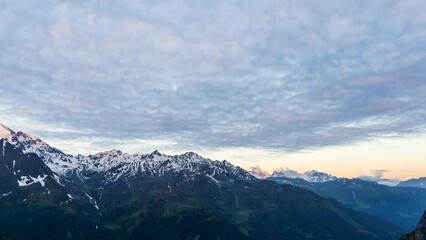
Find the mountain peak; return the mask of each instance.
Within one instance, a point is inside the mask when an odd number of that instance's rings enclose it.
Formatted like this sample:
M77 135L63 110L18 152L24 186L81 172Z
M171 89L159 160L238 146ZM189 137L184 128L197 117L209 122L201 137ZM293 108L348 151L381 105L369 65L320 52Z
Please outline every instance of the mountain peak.
M21 131L18 131L16 132L8 127L0 123L0 139L7 139L9 142L14 141L30 141L41 142L41 139L38 138L30 135Z
M321 172L314 170L310 170L312 171L308 171L300 175L300 178L304 179L310 182L318 182L318 183L322 182L326 182L330 181L337 180L337 177L327 173Z
M154 150L150 155L162 156L160 155L162 155L158 150Z
M38 138L30 135L21 131L17 131L15 135L18 138L22 138L19 140L32 141L37 142L41 142L41 139Z
M105 154L109 155L113 154L114 155L120 155L124 153L120 150L116 149L111 149L113 150L109 150L107 151L101 152L101 154Z
M181 155L182 156L191 158L194 157L202 157L200 155L194 152L190 151L191 152L187 152Z
M15 132L11 129L0 123L0 139L10 139L11 137L14 133Z
M113 149L112 150L102 151L104 152L99 152L93 155L89 155L88 157L100 158L109 157L116 157L126 154L121 151L122 150Z

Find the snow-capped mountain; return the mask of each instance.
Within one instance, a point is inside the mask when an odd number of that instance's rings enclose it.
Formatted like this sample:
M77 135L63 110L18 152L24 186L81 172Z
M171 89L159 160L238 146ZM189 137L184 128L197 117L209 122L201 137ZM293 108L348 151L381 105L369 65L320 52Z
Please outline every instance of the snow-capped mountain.
M0 139L6 139L10 140L10 137L14 134L13 130L12 130L9 128L1 124L0 125Z
M288 168L281 168L274 170L272 174L269 173L262 169L258 166L254 167L251 167L248 171L249 173L257 178L261 179L265 179L270 177L277 178L300 179L313 183L319 183L337 180L338 178L332 175L314 170L305 172L306 173L300 173L294 170L292 170Z
M307 180L309 182L314 182L318 183L331 181L335 180L339 179L338 178L332 175L325 173L313 170L304 173L300 175L300 178Z
M291 170L287 168L285 169L281 168L274 171L271 177L291 178L292 179L298 178L303 179L309 182L316 183L328 182L329 181L337 180L338 178L332 175L314 170L305 172L306 173L299 173L293 170Z
M22 132L16 132L0 124L0 138L6 140L11 144L20 149L25 153L36 153L56 175L62 177L70 175L74 175L80 178L86 178L94 173L100 174L109 181L114 181L123 177L129 177L138 175L161 176L167 173L173 173L184 172L189 178L196 174L204 174L214 180L222 175L231 176L243 180L250 180L255 178L242 169L233 165L226 161L214 161L192 152L188 152L184 154L172 156L162 154L156 150L150 154L131 154L125 153L119 150L111 150L87 156L79 155L74 156L65 153L49 145L38 138L34 137Z
M49 145L38 138L27 134L20 131L16 132L5 126L0 123L0 139L6 139L10 143L20 149L25 153L34 153L41 157L47 166L55 173L61 175L67 171L76 167L76 159L71 155L66 154L59 150Z
M225 161L214 161L200 156L193 152L172 156L155 151L149 154L130 154L115 150L107 151L88 156L76 155L69 155L49 145L36 137L0 126L0 235L12 236L18 239L138 239L142 237L148 239L240 239L244 240L265 239L279 239L286 235L291 239L306 240L313 236L331 236L331 239L394 239L400 234L395 226L372 216L360 213L355 214L334 201L319 196L309 191L296 187L258 180L248 172ZM330 223L342 223L344 230L329 228ZM377 223L381 228L371 227L371 222ZM289 230L286 226L293 226L299 231ZM275 219L264 224L265 219Z
M184 173L186 178L192 178L198 174L203 174L216 181L224 176L234 177L243 180L251 180L255 178L242 169L233 165L226 161L214 161L203 157L193 152L189 152L179 155L169 156L156 151L149 154L130 154L117 150L112 150L87 156L78 156L74 158L77 167L64 173L66 174L70 172L76 173L82 176L89 175L95 172L100 174L109 181L114 181L120 178L126 178L136 176L162 176L166 174L171 174Z

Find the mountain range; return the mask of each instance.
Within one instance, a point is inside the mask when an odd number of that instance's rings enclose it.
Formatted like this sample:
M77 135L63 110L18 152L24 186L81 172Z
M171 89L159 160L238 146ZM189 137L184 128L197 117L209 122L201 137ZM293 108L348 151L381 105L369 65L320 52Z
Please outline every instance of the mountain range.
M369 213L387 220L407 231L413 229L416 225L418 220L426 208L426 189L419 188L393 187L384 185L371 181L366 181L359 179L348 179L342 178L326 182L310 182L299 178L271 177L266 179L272 181L282 184L300 187L311 191L326 198L331 198L336 200L340 203L349 208Z
M28 134L0 126L0 236L4 239L207 239L321 239L343 239L354 240L395 239L402 234L402 229L391 223L378 217L345 207L334 200L321 197L313 192L287 184L283 185L270 181L257 179L246 171L225 161L213 161L192 152L171 156L155 151L149 154L129 154L116 150L107 151L88 156L67 154Z
M375 177L350 179L337 177L329 174L313 170L302 173L286 168L281 168L276 170L271 174L263 170L259 166L250 168L250 173L258 178L273 181L282 184L287 184L303 188L311 191L321 196L334 199L345 206L357 210L369 213L390 221L407 231L414 228L426 207L426 178L421 178L398 182L394 179L386 179Z
M291 169L287 168L280 168L273 171L272 174L262 169L258 166L250 167L248 172L254 176L260 179L265 179L271 177L285 178L292 179L302 179L312 183L319 183L337 180L339 178L330 174L314 170L308 171L301 173ZM400 181L399 179L390 179L378 177L365 176L361 176L357 178L367 181L374 182L379 184L388 186L409 187L426 188L426 177L420 178L415 179L415 178L404 181Z
M249 171L249 173L258 178L263 179L270 177L277 177L293 179L301 179L305 180L309 182L314 182L318 183L332 181L338 179L337 177L330 174L325 173L314 170L305 172L306 173L300 173L296 171L286 168L281 168L274 170L272 174L270 174L267 172L261 169L260 167L256 166L257 167L252 167Z

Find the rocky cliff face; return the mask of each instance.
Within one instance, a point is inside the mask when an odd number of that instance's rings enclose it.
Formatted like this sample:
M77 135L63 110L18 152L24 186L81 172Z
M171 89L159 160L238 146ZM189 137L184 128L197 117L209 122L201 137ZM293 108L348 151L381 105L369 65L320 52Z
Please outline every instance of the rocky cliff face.
M426 240L426 212L425 212L422 218L417 226L415 230L399 239L402 240Z

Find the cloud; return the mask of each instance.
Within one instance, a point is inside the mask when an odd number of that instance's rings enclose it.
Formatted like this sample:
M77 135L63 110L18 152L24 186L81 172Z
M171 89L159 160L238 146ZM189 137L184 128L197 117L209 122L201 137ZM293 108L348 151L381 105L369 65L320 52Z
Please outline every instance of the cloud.
M184 1L153 2L132 0L122 1L85 2L79 1L67 2L50 0L45 5L7 1L1 4L0 17L0 107L1 121L43 134L34 124L41 124L48 129L69 129L50 136L61 140L92 137L108 143L109 139L125 143L130 140L171 141L173 147L197 148L252 147L290 151L350 143L378 137L400 136L423 130L425 126L426 18L422 11L426 6L425 1L379 1L369 2L328 0L320 2L306 1L231 2L227 1L202 2Z
M378 178L382 178L385 173L390 172L391 172L391 170L383 169L380 169L376 170L372 170L373 176Z
M379 169L375 170L371 170L371 174L369 175L363 175L358 177L358 178L366 181L370 181L377 182L387 185L394 186L400 182L400 179L394 178L392 179L386 178L383 176L387 173L392 172L392 170L382 169Z

